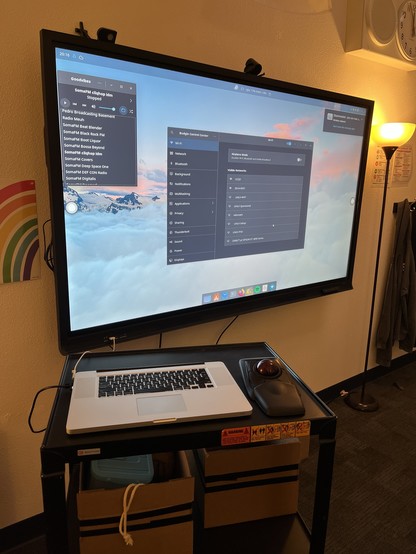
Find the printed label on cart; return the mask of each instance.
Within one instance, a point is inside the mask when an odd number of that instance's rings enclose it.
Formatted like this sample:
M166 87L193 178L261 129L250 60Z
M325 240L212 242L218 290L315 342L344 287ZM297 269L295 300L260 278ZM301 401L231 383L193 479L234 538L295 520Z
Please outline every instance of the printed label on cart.
M267 441L272 440L278 440L282 437L281 436L280 424L267 424L266 427L266 439Z
M299 421L295 422L296 428L296 437L308 437L310 434L310 427L311 425L309 420L302 420L304 421Z
M251 442L259 442L266 441L266 425L261 425L259 426L252 426L251 429Z
M309 437L310 433L310 427L311 425L309 420L296 421L281 423L272 423L248 427L226 429L222 430L221 441L221 446L227 446L248 443L263 442L291 438Z
M223 429L221 435L221 446L225 446L249 443L251 435L250 431L250 427L245 427L227 429Z
M283 423L280 425L281 431L281 439L290 438L295 438L296 436L296 422L286 422L288 423Z
M90 449L83 449L77 450L77 455L80 456L97 455L101 454L101 449L99 448L92 448Z

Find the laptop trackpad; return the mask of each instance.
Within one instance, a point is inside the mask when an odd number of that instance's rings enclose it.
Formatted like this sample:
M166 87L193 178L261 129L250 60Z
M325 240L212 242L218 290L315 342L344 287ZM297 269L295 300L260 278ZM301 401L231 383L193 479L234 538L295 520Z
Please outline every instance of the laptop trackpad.
M184 401L182 395L178 394L172 395L144 397L137 399L137 406L139 415L145 415L162 414L170 412L182 412L186 411L186 406Z

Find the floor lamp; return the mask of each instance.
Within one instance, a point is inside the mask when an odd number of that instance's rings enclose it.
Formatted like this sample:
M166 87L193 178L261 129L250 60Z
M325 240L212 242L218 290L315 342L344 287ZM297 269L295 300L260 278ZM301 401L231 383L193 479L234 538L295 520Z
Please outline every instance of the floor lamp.
M374 276L367 342L364 366L362 377L361 389L357 391L350 393L345 399L346 404L352 408L360 411L369 412L376 411L379 407L376 399L366 392L366 388L368 373L368 363L371 344L374 311L378 276L379 264L383 230L386 200L390 166L390 162L396 150L410 140L415 130L415 124L409 123L386 123L372 127L372 138L376 144L382 148L386 157L386 165L380 221Z

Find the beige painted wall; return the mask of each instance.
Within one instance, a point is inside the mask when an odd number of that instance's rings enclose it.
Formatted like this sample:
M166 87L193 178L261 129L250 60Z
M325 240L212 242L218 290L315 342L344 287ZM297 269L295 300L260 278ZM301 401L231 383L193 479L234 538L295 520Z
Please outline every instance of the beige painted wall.
M10 180L36 179L40 226L50 216L43 146L43 124L38 37L39 29L46 28L72 33L81 19L92 35L99 26L117 28L119 43L240 70L249 56L261 62L268 76L376 99L376 120L416 120L414 96L416 75L346 55L342 45L346 0L333 0L333 10L322 13L291 13L291 9L325 4L325 0L276 0L277 9L268 6L266 1L244 0L122 0L112 3L99 0L44 0L40 2L3 0L1 9L2 29L0 36L0 177ZM58 382L63 361L57 347L54 301L53 276L42 261L40 280L0 286L0 484L0 527L9 525L42 512L39 453L42 435L32 435L27 426L27 417L33 396L38 389ZM367 179L362 212L353 291L240 317L223 338L223 342L268 341L314 390L319 390L361 372L365 349L381 194ZM212 344L228 321L218 322L166 334L163 339L164 346ZM392 202L415 196L414 185L389 191L384 252L382 262L384 268L393 229ZM53 395L46 394L39 402L34 424L39 427L46 423ZM124 347L158 347L157 336Z

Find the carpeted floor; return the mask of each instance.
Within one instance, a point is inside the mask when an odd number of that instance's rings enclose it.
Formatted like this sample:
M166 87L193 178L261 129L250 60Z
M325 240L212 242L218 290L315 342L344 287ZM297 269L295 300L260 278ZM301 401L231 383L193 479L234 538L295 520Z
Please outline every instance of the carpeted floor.
M379 401L379 411L368 413L359 412L348 407L342 397L330 402L329 407L338 415L336 453L326 547L326 554L357 554L363 552L367 554L416 554L416 362L390 373L368 384L367 391ZM300 511L307 515L306 519L310 521L311 508L310 503L314 488L313 468L316 455L312 455L302 466ZM316 446L311 452L316 452Z

